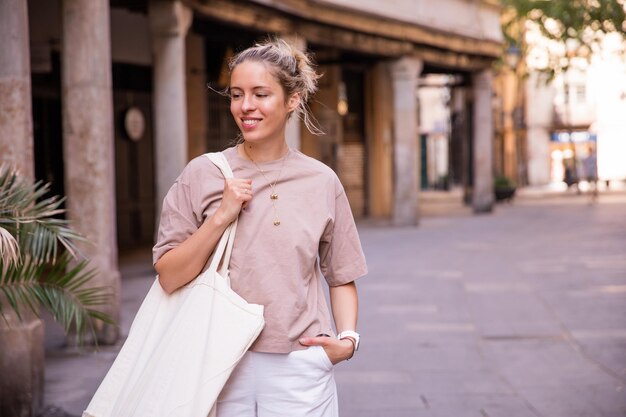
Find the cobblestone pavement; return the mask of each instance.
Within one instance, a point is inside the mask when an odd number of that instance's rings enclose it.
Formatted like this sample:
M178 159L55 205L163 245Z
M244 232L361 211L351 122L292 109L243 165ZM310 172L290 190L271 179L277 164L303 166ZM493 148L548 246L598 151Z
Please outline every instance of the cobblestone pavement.
M361 303L359 330L363 334L362 348L354 359L336 367L342 417L622 417L626 416L626 195L606 195L594 206L584 197L518 200L513 204L498 205L492 215L433 217L424 219L419 228L398 228L361 224L360 231L371 272L358 283ZM117 347L109 347L81 356L56 347L51 333L46 362L46 402L76 416L83 410L115 355ZM137 261L124 265L123 334L151 281L149 263Z

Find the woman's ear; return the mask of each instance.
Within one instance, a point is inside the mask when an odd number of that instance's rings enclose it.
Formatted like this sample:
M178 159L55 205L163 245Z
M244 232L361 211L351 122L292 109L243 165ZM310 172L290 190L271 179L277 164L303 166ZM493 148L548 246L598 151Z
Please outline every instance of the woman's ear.
M298 93L293 93L289 98L287 104L289 114L290 113L297 109L300 104L300 99L301 101L300 94Z

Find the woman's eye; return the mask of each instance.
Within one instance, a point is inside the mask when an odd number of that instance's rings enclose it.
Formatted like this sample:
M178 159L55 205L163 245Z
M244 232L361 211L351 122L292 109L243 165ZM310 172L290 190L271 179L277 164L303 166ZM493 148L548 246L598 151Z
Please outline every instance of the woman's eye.
M260 98L264 98L268 96L267 94L261 93L257 93L256 96Z
M241 97L241 94L235 93L231 93L231 99L237 99Z

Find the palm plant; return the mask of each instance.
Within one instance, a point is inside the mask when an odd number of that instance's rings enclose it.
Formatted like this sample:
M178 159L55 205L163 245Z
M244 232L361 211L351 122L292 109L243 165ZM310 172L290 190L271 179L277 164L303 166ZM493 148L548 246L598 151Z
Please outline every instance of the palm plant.
M61 324L67 334L74 328L80 344L84 335L90 333L95 336L94 319L112 323L110 317L95 308L110 302L112 295L109 288L87 286L88 282L94 277L96 271L87 269L87 261L82 258L74 242L86 240L73 230L67 220L54 217L64 212L61 206L63 199L57 196L46 197L50 185L39 182L33 184L21 178L15 170L2 165L0 172L0 315L6 321L7 307L13 310L21 321L25 309L31 309L36 315L40 306L47 309L57 322Z

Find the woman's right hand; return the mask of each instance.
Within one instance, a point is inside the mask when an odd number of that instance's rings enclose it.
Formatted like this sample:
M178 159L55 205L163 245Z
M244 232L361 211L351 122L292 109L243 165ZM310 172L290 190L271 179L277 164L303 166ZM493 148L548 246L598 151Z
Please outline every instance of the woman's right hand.
M241 211L248 203L252 198L252 181L249 179L232 178L225 180L222 200L220 205L215 214L215 216L219 216L220 221L229 224L235 220Z

